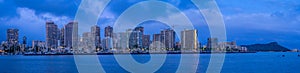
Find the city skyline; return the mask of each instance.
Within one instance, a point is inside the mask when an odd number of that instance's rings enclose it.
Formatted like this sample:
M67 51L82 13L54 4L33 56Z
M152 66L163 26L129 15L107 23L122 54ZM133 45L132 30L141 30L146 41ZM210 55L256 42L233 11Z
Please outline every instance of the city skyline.
M5 38L8 39L4 41L9 42L13 42L21 44L24 43L30 43L26 45L33 45L29 42L40 41L38 42L42 41L46 42L49 41L49 46L49 47L53 45L56 47L60 46L71 47L72 45L72 34L73 24L79 24L75 21L71 21L61 28L58 28L56 24L55 23L51 21L49 21L45 22L45 23L47 31L43 34L47 34L46 39L42 40L33 40L25 42L23 41L28 38L25 36L19 36L19 29L15 28L11 28L7 29L6 37L7 36L11 36L11 38ZM161 29L161 31L153 34L144 34L143 29L144 31L144 27L140 26L139 26L134 29L129 29L126 31L123 32L128 32L131 33L131 36L137 36L134 34L140 34L140 39L139 40L153 43L150 41L156 40L155 35L159 35L158 40L159 42L166 43L163 45L166 45L166 48L174 48L176 42L181 42L177 40L174 40L180 38L177 36L175 36L176 34L174 30L169 28L165 29ZM110 33L108 36L98 36L101 34L100 32L101 30L99 26L97 25L95 25L90 28L91 32L86 32L81 35L83 35L82 37L89 34L92 34L97 37L95 37L95 42L96 40L98 44L99 42L99 40L103 40L104 39L107 38L114 38L111 36L115 36L117 34L121 34L122 32L116 33L108 31L108 32L103 33L105 35L109 33ZM183 30L181 33L184 31L191 31L195 30L195 34L198 35L197 30L193 29ZM109 26L105 27L109 29L103 29L102 31L113 29L113 27ZM143 43L139 45L148 46L150 45L150 43L146 44ZM24 39L19 39L19 38L23 38ZM146 38L148 39L144 39L144 37ZM197 42L199 42L198 39ZM63 43L61 42L64 41Z
M298 48L300 47L299 45L300 41L296 39L300 36L298 27L299 23L298 17L299 15L299 10L297 10L300 2L296 1L267 1L263 0L259 1L252 1L242 2L242 3L238 0L232 0L228 1L220 0L215 0L219 5L221 11L224 16L227 32L228 41L236 41L239 45L259 43L264 43L276 41L285 46L291 49ZM15 0L11 1L0 1L0 9L9 11L1 12L0 17L0 25L1 30L0 34L5 34L6 29L11 28L17 28L23 32L19 32L19 40L21 40L22 36L26 36L28 41L35 40L39 40L46 41L43 39L46 39L45 34L41 33L46 31L44 23L48 20L52 20L58 24L58 27L63 27L67 23L73 19L80 2L80 0L73 1L69 0L65 1L53 1L48 4L50 2L42 1L28 1ZM200 12L198 12L195 6L193 6L191 2L187 1L183 2L181 1L177 1L167 0L167 2L177 7L183 11L192 22L200 34L198 38L202 43L207 43L205 42L209 35L209 30ZM112 1L104 11L104 13L99 17L98 24L101 29L108 25L113 26L113 23L118 16L127 8L132 5L140 1ZM144 30L146 34L150 33L153 34L159 32L161 28L165 28L164 24L159 22L153 21L148 21L140 25L147 24L143 27L151 28L158 27L157 30L146 29ZM0 36L0 41L6 40L6 36ZM257 8L256 6L252 7L251 3L257 3ZM112 7L116 5L124 5L117 7ZM55 11L51 10L51 8L55 8ZM66 8L59 8L61 7L68 7ZM104 38L103 34L100 35ZM101 33L105 32L102 30ZM9 9L4 8L8 7Z
M300 0L0 0L0 73L149 73L249 73L300 73L300 61Z
M174 30L169 27L170 28L159 29L161 30L157 33L149 34L145 34L144 30L145 30L143 26L137 26L133 29L127 29L126 31L120 32L117 33L113 32L113 27L109 26L109 25L103 28L105 29L100 29L99 25L94 25L90 27L90 32L86 32L82 33L80 38L87 39L86 37L89 37L88 40L93 41L95 45L90 45L93 43L88 43L85 45L95 46L95 48L109 49L118 48L121 46L114 42L121 42L119 41L115 41L117 35L119 35L118 37L123 37L119 34L126 34L127 37L129 33L129 43L127 43L129 47L127 48L135 48L134 45L138 45L138 48L150 48L151 43L154 47L151 48L166 48L164 49L172 51L178 48L176 45L179 42L179 44L184 47L180 47L183 49L185 48L183 42L185 41L179 41L181 40L188 40L190 43L188 43L188 48L197 49L198 49L204 46L208 49L219 48L221 44L225 44L232 45L229 43L234 43L236 47L237 45L236 40L231 41L233 42L227 41L218 41L218 38L211 37L207 37L205 42L208 42L206 43L200 43L204 41L199 41L198 38L198 34L199 34L197 29L184 29L179 36L174 36L177 35ZM7 29L6 37L7 36L13 36L10 38L6 38L7 40L1 42L6 42L9 44L13 44L9 42L17 42L14 44L20 44L25 46L34 48L34 46L38 46L34 43L38 43L38 45L40 45L50 48L57 48L62 47L67 48L71 48L73 40L72 39L73 25L79 23L76 21L71 21L67 23L67 24L60 28L58 28L56 23L52 21L46 21L45 23L47 32L43 33L47 35L45 41L41 40L33 40L27 41L27 37L25 36L19 36L19 29L15 28L11 28ZM104 31L103 36L99 36L101 35L100 31ZM187 38L183 39L186 36L193 37L195 38ZM135 42L131 42L132 39L137 41ZM137 37L139 38L132 38L132 36ZM67 46L68 42L65 41L69 41L69 46L68 45ZM145 45L144 42L149 42ZM92 36L93 40L89 38ZM193 41L195 43L192 43L189 41ZM166 45L164 47L160 44ZM158 45L157 42L161 42ZM50 37L49 41L47 38L49 38ZM132 43L136 43L137 44L132 44ZM50 32L50 36L48 35ZM184 34L189 33L186 35ZM147 39L143 38L146 37ZM288 48L291 49L292 51L292 48ZM109 42L109 44L106 43ZM57 36L52 36L55 35ZM21 38L23 39L18 39ZM106 46L109 45L111 46Z
M61 53L67 53L61 51L70 51L71 53L78 52L92 53L101 51L102 52L108 52L112 50L120 51L118 52L124 51L129 48L131 52L138 51L148 52L147 50L153 49L152 51L160 52L165 51L177 51L181 48L187 51L196 51L200 50L201 46L197 38L198 33L196 29L192 29L186 30L181 31L181 37L174 36L177 35L173 29L164 29L160 31L159 36L155 36L158 34L145 34L144 33L144 27L140 26L133 29L128 29L122 32L113 32L113 27L109 26L105 27L104 31L105 37L101 40L100 33L101 30L99 26L95 25L91 27L89 32L84 32L83 34L79 34L80 36L78 41L74 41L74 32L78 24L79 23L75 21L71 21L61 28L58 28L54 21L49 21L45 22L46 30L45 34L47 35L45 41L37 40L31 40L32 44L27 44L27 37L23 35L22 43L18 40L19 34L19 29L7 29L7 41L1 43L2 48L6 43L9 48L15 48L10 50L18 50L20 51L13 51L14 54L20 52L24 53L28 53L28 51L32 51L36 53L43 53L43 54L52 52ZM175 47L175 42L180 42L175 40L175 38L180 38L181 40L182 47ZM73 48L75 42L79 44L78 48ZM17 48L15 47L21 47L21 50ZM152 41L151 39L151 35L153 35ZM4 50L8 50L6 47ZM159 50L163 48L165 50Z

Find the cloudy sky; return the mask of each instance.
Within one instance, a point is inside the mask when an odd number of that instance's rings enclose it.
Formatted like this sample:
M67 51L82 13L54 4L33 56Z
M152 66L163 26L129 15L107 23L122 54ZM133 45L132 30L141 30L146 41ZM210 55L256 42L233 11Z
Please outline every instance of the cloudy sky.
M226 28L227 36L228 41L236 41L239 45L259 43L266 43L275 41L282 45L291 49L300 48L300 0L216 0L217 3L223 15L224 20ZM27 36L29 41L34 40L45 40L45 21L49 20L53 21L60 27L66 24L70 21L74 19L77 10L81 2L80 0L0 0L0 41L6 41L6 29L11 28L18 28L20 31L20 38L23 36ZM210 36L208 26L205 21L205 20L195 5L191 1L185 0L163 0L166 2L176 7L180 10L187 16L198 31L199 38L201 43L206 43L206 39ZM104 27L110 25L112 26L116 20L126 9L135 4L141 2L140 0L112 0L104 10L104 11L100 16L97 24L101 27L101 34L103 37L103 31ZM144 26L146 34L151 34L158 33L161 29L168 28L165 24L155 21L147 21L139 25Z

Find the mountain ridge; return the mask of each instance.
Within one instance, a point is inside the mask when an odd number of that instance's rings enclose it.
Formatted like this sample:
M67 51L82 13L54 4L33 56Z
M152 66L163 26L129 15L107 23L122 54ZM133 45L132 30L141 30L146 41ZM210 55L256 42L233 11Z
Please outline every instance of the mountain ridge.
M271 43L263 44L259 44L245 45L241 45L242 47L246 47L248 51L253 51L258 52L262 51L261 52L269 51L282 52L291 51L291 50L278 44L277 42L269 42Z

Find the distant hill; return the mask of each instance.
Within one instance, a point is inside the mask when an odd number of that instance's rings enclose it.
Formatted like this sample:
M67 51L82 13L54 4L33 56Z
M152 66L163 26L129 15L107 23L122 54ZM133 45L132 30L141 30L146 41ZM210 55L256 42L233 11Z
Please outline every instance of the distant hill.
M272 43L264 44L260 44L246 45L240 45L243 47L247 47L248 51L256 51L254 52L263 51L289 51L291 50L280 45L276 42L270 42Z

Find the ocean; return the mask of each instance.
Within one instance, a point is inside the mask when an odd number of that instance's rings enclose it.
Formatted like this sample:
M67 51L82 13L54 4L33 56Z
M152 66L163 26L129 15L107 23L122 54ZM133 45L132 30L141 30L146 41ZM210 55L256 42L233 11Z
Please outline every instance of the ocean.
M234 53L226 54L224 60L222 64L221 73L300 73L300 53L292 52L259 52L257 53ZM78 73L77 65L75 59L73 55L61 55L59 56L0 56L0 73ZM180 64L189 64L195 61L189 61L185 63L180 62L182 55L180 54L167 54L166 57L165 62L156 70L153 72L160 73L173 73L178 71ZM98 55L98 60L99 60L104 71L108 73L129 73L129 71L121 66L113 55ZM211 54L183 54L186 56L192 56L189 58L196 58L194 56L198 55L199 57L198 65L193 65L197 73L203 73L207 72L207 71L211 57ZM136 61L141 64L149 63L152 57L148 54L137 54L135 55L131 55L134 59ZM154 56L163 56L166 54L157 54ZM158 62L153 62L152 66L160 63ZM85 65L85 66L89 67L90 63ZM131 65L130 61L127 63ZM133 65L133 66L131 67L138 67ZM135 69L139 70L138 68ZM88 70L90 69L86 68ZM88 58L87 61L88 63Z

